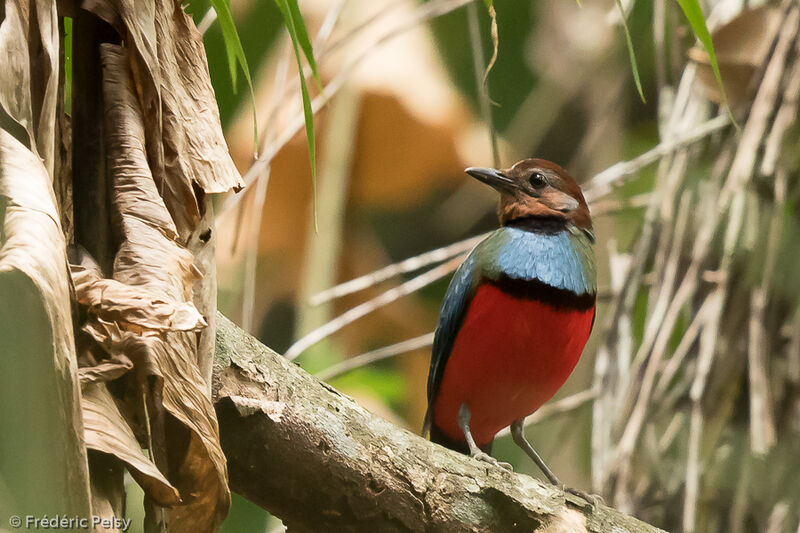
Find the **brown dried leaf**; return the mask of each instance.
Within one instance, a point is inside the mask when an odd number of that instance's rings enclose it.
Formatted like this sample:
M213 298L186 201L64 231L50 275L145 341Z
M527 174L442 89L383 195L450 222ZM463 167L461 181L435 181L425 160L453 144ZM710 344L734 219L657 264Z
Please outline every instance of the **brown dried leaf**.
M123 354L133 361L147 361L146 350L142 350L142 344L139 337L151 337L159 335L156 331L131 328L126 330L117 322L107 322L95 315L81 328L113 359ZM147 373L154 373L149 369Z
M42 158L52 180L54 174L56 113L59 88L59 34L56 4L51 0L35 0L36 18L41 44L41 50L33 49L32 54L32 71L33 79L41 91L41 100L34 99L33 106L33 115L37 129L35 134L39 154Z
M81 367L78 371L78 376L82 386L88 383L94 383L110 381L117 379L133 368L133 363L128 357L123 354L117 354L93 366Z
M145 118L148 155L158 187L181 235L181 240L194 255L194 263L203 274L203 279L194 286L194 304L209 321L209 326L200 333L198 359L202 375L209 381L213 356L214 328L213 320L216 307L216 284L214 220L211 202L204 194L241 188L243 183L230 157L222 132L201 38L192 21L174 1L90 0L84 7L104 18L131 44L131 61L139 100Z
M168 179L185 180L197 184L204 193L219 193L243 187L243 182L231 159L222 131L215 97L211 83L202 38L191 18L181 8L180 3L169 0L156 0L156 22L162 101L164 149ZM152 126L153 116L144 118Z
M208 386L207 391L210 392L211 380L215 349L216 316L217 302L216 239L216 227L212 200L209 195L204 200L204 213L200 220L200 224L192 234L186 246L193 255L195 265L202 274L202 279L195 284L193 302L198 311L207 319L208 326L201 331L199 336L197 353L200 372Z
M49 176L53 175L55 136L54 132L58 84L58 49L59 45L56 4L46 0L17 0L5 2L5 13L0 29L0 56L5 64L0 72L0 105L3 111L2 126L43 159ZM30 91L32 86L38 89L34 92Z
M130 0L93 0L86 8L112 24L132 45L134 72L138 96L141 101L147 134L147 149L155 177L167 207L184 242L196 227L204 209L201 193L218 193L243 187L243 182L231 159L222 133L217 106L210 80L202 39L190 17L184 13L179 2L164 0L137 2Z
M62 235L49 175L39 158L8 132L0 129L0 301L12 303L0 307L0 358L3 362L3 370L0 374L0 426L15 430L0 432L0 469L3 473L3 484L13 495L14 514L63 512L83 516L90 515L88 475L79 406L79 394L71 315L65 240ZM48 483L32 484L29 479L45 475ZM1 501L0 512L11 502Z
M167 208L159 197L156 183L150 174L144 152L144 128L132 82L128 74L129 63L124 47L103 44L104 98L109 171L112 177L112 202L123 241L115 257L113 278L116 282L132 289L160 295L163 300L191 307L192 290L198 275L190 253L173 239ZM215 529L223 520L230 502L225 459L221 451L215 414L206 390L206 384L197 367L197 335L193 332L140 330L129 328L131 322L115 322L115 331L98 321L89 323L87 330L100 338L103 330L111 334L102 342L110 354L124 352L135 361L141 355L145 361L147 373L158 377L153 398L160 398L163 408L172 416L166 418L168 436L182 435L176 442L186 438L188 452L168 454L170 479L184 497L184 504L170 510L171 531L205 531Z
M14 130L12 124L6 124L9 119L14 121L24 129L28 136L27 140L20 138L29 148L36 150L36 146L30 92L30 63L27 38L29 22L29 2L6 2L4 17L0 29L0 57L4 57L4 66L0 75L0 105L7 117L3 117L3 128L13 132L19 137L18 132Z
M96 450L113 455L126 463L132 475L148 496L162 506L172 506L181 502L178 492L148 458L143 455L141 448L132 431L124 419L104 383L91 383L82 387L81 402L87 447Z
M92 494L92 515L102 521L125 516L126 512L125 502L126 498L124 482L125 467L123 462L112 455L90 450L88 456ZM121 527L113 527L105 528L102 523L93 529L93 533L124 533Z
M179 2L171 0L87 0L82 7L101 17L114 27L129 46L130 62L140 104L145 119L148 157L160 192L180 234L181 240L193 254L195 264L203 274L203 279L194 286L194 304L209 321L209 326L200 333L198 360L203 375L209 380L213 358L214 314L216 307L216 283L214 221L211 202L206 194L242 188L243 182L231 159L223 137L201 37L190 18L183 12Z
M185 504L170 510L171 531L190 532L215 530L226 516L230 502L230 495L227 484L227 463L219 445L219 432L215 413L209 397L205 393L205 384L194 360L197 343L196 336L185 333L169 333L162 337L139 337L140 348L145 349L154 374L162 377L160 394L164 408L184 427L191 430L188 435L188 451L170 459L176 460L170 466L170 472L177 472L173 482L184 497ZM181 428L175 426L168 434Z
M170 509L170 531L214 531L225 517L230 501L230 494L227 487L227 468L225 458L218 445L219 437L217 422L210 400L204 393L204 382L194 361L196 338L193 334L179 332L147 335L120 329L116 324L107 324L95 318L83 328L101 342L102 346L111 354L124 352L135 360L144 360L144 370L149 375L157 377L156 383L163 407L175 419L169 418L169 422L178 422L166 433L184 432L186 427L190 430L186 437L188 449L170 457L170 479L184 497L183 504Z
M165 299L160 293L143 289L137 286L130 286L113 279L101 278L98 272L78 265L72 265L71 270L76 289L78 302L86 306L98 317L106 321L113 321L129 323L128 330L134 326L153 331L196 331L206 326L206 321L192 303Z

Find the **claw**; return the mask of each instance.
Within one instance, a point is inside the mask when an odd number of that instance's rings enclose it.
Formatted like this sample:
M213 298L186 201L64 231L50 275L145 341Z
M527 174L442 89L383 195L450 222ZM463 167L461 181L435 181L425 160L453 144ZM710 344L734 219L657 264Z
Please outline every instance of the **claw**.
M563 486L559 487L566 492L584 500L592 510L593 512L597 510L598 505L604 504L604 500L601 496L587 493L578 489Z
M500 462L488 454L482 451L476 444L469 428L469 423L471 415L469 409L466 404L462 404L459 409L458 416L458 423L463 432L470 451L470 456L478 460L489 463L496 467L500 467L509 471L513 471L513 467L508 463Z
M474 457L472 458L494 465L492 466L500 467L506 470L513 472L513 468L511 464L505 462L501 462L496 459L490 455L484 452L480 452L471 456Z

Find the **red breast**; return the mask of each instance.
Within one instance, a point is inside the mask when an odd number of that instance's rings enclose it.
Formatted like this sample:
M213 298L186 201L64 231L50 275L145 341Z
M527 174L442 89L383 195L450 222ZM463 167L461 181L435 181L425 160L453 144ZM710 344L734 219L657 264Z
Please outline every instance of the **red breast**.
M466 403L472 415L470 426L478 447L490 443L499 430L530 414L551 398L564 383L577 363L591 330L595 307L579 310L556 306L534 299L518 298L491 284L483 284L477 290L471 302L454 343L433 408L433 423L452 439L462 442L464 438L457 422L457 413L461 403Z

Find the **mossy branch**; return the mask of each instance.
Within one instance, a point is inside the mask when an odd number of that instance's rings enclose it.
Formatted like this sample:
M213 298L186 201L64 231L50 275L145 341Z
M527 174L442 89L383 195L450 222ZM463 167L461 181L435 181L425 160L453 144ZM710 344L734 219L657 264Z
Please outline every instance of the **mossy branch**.
M582 500L528 476L504 471L431 443L368 412L351 399L313 377L257 341L219 314L213 392L220 428L222 446L228 460L231 488L282 519L290 531L517 531L545 533L568 532L655 532L660 530L602 505L592 510Z

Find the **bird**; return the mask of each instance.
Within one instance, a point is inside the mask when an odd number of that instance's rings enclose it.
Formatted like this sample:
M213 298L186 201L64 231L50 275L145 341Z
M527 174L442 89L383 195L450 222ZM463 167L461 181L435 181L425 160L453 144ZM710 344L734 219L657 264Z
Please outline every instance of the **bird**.
M583 492L565 488L523 434L524 419L548 401L565 382L577 364L594 324L597 287L594 248L595 237L588 205L578 184L563 167L547 160L532 158L519 161L507 169L469 167L464 172L500 192L498 211L500 226L477 245L454 273L443 300L434 337L427 386L428 405L423 431L432 441L485 462L511 469L490 455L492 443L497 432L510 425L513 440L534 461L551 483L587 499Z

